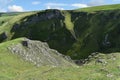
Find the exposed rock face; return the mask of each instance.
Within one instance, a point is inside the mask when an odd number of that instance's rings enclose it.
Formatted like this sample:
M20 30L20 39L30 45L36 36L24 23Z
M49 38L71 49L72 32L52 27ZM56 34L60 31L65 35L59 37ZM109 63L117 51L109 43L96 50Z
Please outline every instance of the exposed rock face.
M60 66L70 66L73 64L69 63L73 61L68 57L61 54L55 50L48 48L50 47L46 44L48 43L44 43L39 41L34 41L26 39L20 43L16 45L12 45L12 46L8 48L13 54L16 54L23 58L25 60L31 62L37 66L39 67L40 66L45 65Z
M48 20L54 18L64 19L64 17L59 10L47 10L44 12L37 13L37 14L30 17L29 16L26 22L26 23L23 24L29 24L36 23L40 21Z
M109 35L107 34L106 33L105 38L103 42L103 45L109 47L111 43L110 43L108 39Z
M13 39L21 37L25 37L29 38L33 40L38 40L43 41L48 43L51 48L55 49L64 54L70 55L73 59L80 59L87 58L91 53L96 52L101 52L105 53L118 52L120 51L120 46L119 48L120 42L120 34L120 26L119 28L120 23L118 22L120 17L120 13L119 10L113 10L94 12L90 13L86 12L67 11L52 10L48 10L44 11L36 12L36 13L29 16L26 16L17 22L15 22L20 24L13 24L12 30L10 30L10 33L8 32L12 36L8 35L8 40L11 39ZM73 29L74 30L67 30L72 26L68 26L72 24L74 26ZM67 18L68 16L68 20ZM72 32L72 36L71 34Z
M56 49L58 51L64 54L66 54L67 50L71 48L73 46L71 46L75 40L73 36L71 34L67 29L65 26L64 19L65 18L62 11L58 10L46 10L44 11L38 12L32 15L28 16L25 17L20 20L20 22L16 22L13 26L10 32L13 33L11 38L13 39L21 37L26 37L32 40L39 40L45 42L47 42L49 44L50 48Z
M11 31L15 31L19 29L20 27L20 25L18 24L14 24L14 25Z
M44 18L45 15L47 19L58 18L64 19L62 18L64 18L59 10L49 10L51 11L47 10L46 9L47 13L43 15ZM41 17L42 17L42 16L41 16Z

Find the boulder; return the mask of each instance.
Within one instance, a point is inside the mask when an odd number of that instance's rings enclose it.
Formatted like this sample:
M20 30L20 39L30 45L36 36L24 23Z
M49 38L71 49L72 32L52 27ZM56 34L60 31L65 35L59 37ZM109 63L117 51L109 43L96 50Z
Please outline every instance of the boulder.
M23 46L28 47L28 42L27 41L23 41L21 42Z

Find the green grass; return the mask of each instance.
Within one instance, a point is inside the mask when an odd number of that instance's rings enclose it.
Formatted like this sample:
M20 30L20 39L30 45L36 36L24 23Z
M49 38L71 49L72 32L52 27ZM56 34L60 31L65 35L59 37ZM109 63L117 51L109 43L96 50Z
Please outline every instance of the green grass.
M76 32L78 38L77 41L77 43L76 41L74 45L73 43L72 49L68 50L67 54L72 56L72 58L76 59L76 58L78 59L87 57L88 55L94 52L101 52L105 53L118 52L120 51L119 43L120 37L118 34L119 34L119 28L118 26L120 23L119 21L120 19L118 15L119 13L120 15L120 10L111 10L107 11L100 11L95 13L79 12L71 12L72 14L72 21L76 21L74 22L75 28L74 26L75 34ZM106 35L108 35L108 36L107 40L111 43L108 45L104 45L103 43L105 40Z
M0 17L0 26L1 26L6 22L12 18L14 17L12 16L3 16L5 17Z
M93 60L89 63L84 65L85 66L81 66L77 68L69 67L61 67L60 69L60 67L52 69L51 70L47 72L42 75L41 76L42 80L48 80L46 79L51 80L116 80L120 78L119 75L119 68L116 67L120 64L119 61L120 59L119 58L120 54L118 53L113 53L115 54L103 55L105 54L101 54L98 56L103 58L108 62L107 65L104 66L100 63L96 63L95 65L95 60ZM39 75L41 75L36 73L36 74L32 76L35 77L38 79L39 79ZM113 61L112 59L112 55L116 55L116 60ZM108 74L110 74L113 76L111 77L107 77ZM112 66L113 65L115 66Z
M14 45L24 39L25 38L21 38L10 41L3 43L0 44L0 70L1 68L0 75L0 79L3 80L34 80L32 79L39 80L89 80L119 80L120 78L119 76L120 72L119 74L120 67L119 69L120 63L120 53L104 54L95 55L99 58L100 58L104 59L107 63L108 64L104 65L101 63L96 63L95 64L96 60L95 58L91 58L90 62L89 63L82 66L70 67L61 67L43 66L39 67L39 68L30 63L23 60L18 56L14 54L12 54L8 51L7 47L13 45ZM109 75L113 75L111 76L109 78ZM107 76L108 74L108 78Z
M40 22L34 24L33 22L33 24L29 24L24 26L23 25L19 27L21 28L17 29L19 30L13 31L13 33L7 30L11 30L12 28L12 26L8 27L10 29L6 30L5 31L5 27L4 30L0 29L3 31L10 33L8 35L9 40L10 39L13 39L21 37L29 37L30 39L43 41L47 41L48 45L49 43L50 48L56 49L60 52L62 53L66 53L69 48L70 48L73 43L74 39L71 38L71 34L69 30L66 27L66 25L64 25L64 21L63 19L59 19L55 18L53 19L40 21ZM25 19L28 20L32 19L31 18L31 17L36 15L37 14L33 14L32 16L26 16L23 14ZM22 20L17 20L19 21L13 21L16 23L23 24L26 22ZM43 15L41 14L46 13L45 11L43 12L38 12L38 14L39 14ZM19 19L20 16L15 16ZM73 30L70 31L73 33ZM67 39L67 44L66 42ZM57 44L60 43L59 45ZM64 47L61 47L62 46Z
M66 28L71 31L73 30L74 26L73 22L71 20L71 14L69 12L65 11L64 10L65 21L64 21L66 25Z
M24 61L19 57L16 55L11 54L11 53L7 48L7 46L9 46L13 44L15 44L22 40L22 39L23 38L12 41L9 41L5 43L0 44L0 51L1 49L0 54L0 70L1 68L0 75L0 79L3 80L9 80L10 79L11 80L16 76L23 73L25 70L28 70L32 68L33 66L34 68L34 65L30 63Z
M120 71L119 73L120 67L120 53L102 54L101 53L95 56L98 58L101 58L105 60L107 63L106 65L103 65L103 63L95 63L97 59L93 58L90 59L90 62L82 66L67 67L63 67L45 66L37 67L30 63L25 61L21 58L18 56L14 54L11 54L7 48L9 46L14 45L18 43L25 38L20 38L18 39L17 39L3 43L0 44L0 70L0 80L35 80L33 79L38 80L119 80L120 78ZM113 76L108 76L111 75Z
M66 27L71 33L73 37L77 40L77 38L74 31L74 24L71 19L71 14L69 12L65 11L64 12L65 19L64 22Z
M22 19L27 16L29 16L35 14L35 12L30 12L28 13L24 13L19 15L13 16L4 16L0 17L0 21L4 21L4 23L0 25L0 34L4 32L8 35L6 36L10 36L6 39L9 40L12 38L12 37L14 33L11 33L11 30L14 24L17 23L19 24L21 20Z
M47 12L45 11L41 12L35 12L23 13L15 15L3 14L0 18L0 33L5 32L6 32L8 37L7 40L9 41L0 44L0 80L120 80L120 42L120 36L117 34L120 34L119 29L120 31L120 26L119 28L120 22L120 5L118 4L116 5L98 6L74 10L72 11L63 11L63 13L64 19L56 19L56 18L48 20L45 20L35 24L29 24L26 26L24 26L22 24L28 19L32 16L34 16L38 13L40 14L45 13ZM37 67L31 63L25 61L20 57L18 55L12 54L11 53L7 48L12 45L19 43L24 38L18 38L20 37L28 37L32 39L44 41L47 41L51 48L56 49L61 52L69 55L74 59L79 59L88 57L88 55L94 52L101 52L106 54L99 54L97 58L101 58L108 62L104 65L100 63L95 64L95 63L97 59L93 58L91 59L89 63L82 66L68 67L63 67L45 66ZM108 41L110 41L111 45L109 46L104 46L103 44L106 34L109 34ZM23 26L21 26L20 26L19 30L12 32L11 31L12 28L15 23L20 24ZM74 36L76 40L73 39ZM15 40L11 40L11 39L15 39ZM4 21L4 23L1 22ZM107 54L110 53L112 54Z
M12 80L14 79L16 80L20 79L16 77L18 77L22 78L23 76L31 74L32 75L33 75L34 71L36 75L36 72L40 72L40 73L44 72L45 72L50 69L54 67L53 66L49 66L49 63L48 66L39 67L39 68L35 66L35 65L31 63L26 61L19 56L11 53L8 49L8 47L12 46L10 45L15 45L19 43L23 40L24 40L24 38L21 38L17 39L10 41L5 42L0 44L0 51L1 49L0 54L0 70L1 68L0 75L0 79L3 80ZM29 75L28 80L30 77ZM75 64L74 66L76 66ZM37 73L38 75L39 73ZM24 78L23 80L25 80ZM16 78L18 79L15 79Z
M119 4L117 4L115 5L99 6L95 7L85 8L86 12L77 10L77 11L71 10L73 11L60 11L60 14L61 12L63 18L58 19L58 18L47 19L34 24L35 23L33 23L26 25L23 24L27 23L33 17L37 15L42 15L47 13L50 12L54 13L54 11L53 10L43 11L34 12L26 13L22 13L19 15L4 18L6 16L0 17L1 22L3 20L6 20L6 22L1 25L0 28L0 33L6 32L7 36L8 36L6 40L6 41L9 40L21 37L26 37L34 40L38 40L43 41L48 43L50 47L51 48L55 49L64 54L68 54L69 55L73 58L78 59L87 57L90 54L94 52L107 52L107 53L111 52L115 52L120 51L120 46L119 48L120 42L120 36L117 34L119 34L120 16ZM109 34L108 40L112 43L110 44L112 45L108 46L103 45L103 43L107 34ZM17 30L11 31L11 28L12 30L14 24L18 23L20 26ZM97 11L94 13L89 13L89 9L91 11ZM87 8L88 10L88 11L86 10Z
M108 5L98 6L85 8L77 9L74 11L80 11L89 12L100 11L109 10L113 10L118 9L119 11L120 7L120 4L114 4L112 5Z

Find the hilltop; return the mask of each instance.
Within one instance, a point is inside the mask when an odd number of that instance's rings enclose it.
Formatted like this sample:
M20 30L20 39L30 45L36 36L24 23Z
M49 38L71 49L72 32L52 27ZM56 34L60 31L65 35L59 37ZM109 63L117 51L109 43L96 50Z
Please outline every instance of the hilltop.
M90 12L99 11L112 10L118 9L119 11L120 7L120 4L112 4L114 5L109 5L97 6L89 7L87 8L77 9L74 11L79 11Z

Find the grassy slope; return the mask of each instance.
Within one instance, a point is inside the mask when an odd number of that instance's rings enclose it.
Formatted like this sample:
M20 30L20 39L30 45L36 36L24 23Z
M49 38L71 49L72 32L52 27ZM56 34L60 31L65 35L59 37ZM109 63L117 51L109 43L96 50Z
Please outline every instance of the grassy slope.
M79 11L78 9L77 11L60 11L62 15L63 13L64 19L59 19L59 18L46 19L48 20L41 21L35 24L21 25L30 20L30 19L32 19L32 16L41 15L50 12L53 10L38 12L37 14L35 12L23 14L13 17L12 20L9 20L0 27L0 33L6 32L8 36L7 40L14 39L14 38L27 37L31 39L39 40L48 42L49 45L51 48L58 50L59 52L66 54L66 53L72 56L73 58L76 58L80 59L81 58L87 57L91 52L116 52L116 51L119 51L120 49L119 45L120 43L117 42L120 42L120 36L118 35L120 30L119 25L120 24L120 10L118 10L119 3L118 5L110 5L110 6L108 5L106 6L93 7L93 11L91 10L91 8L85 8L84 11ZM108 41L111 42L111 45L105 46L103 44L105 37L108 34ZM15 31L12 31L13 25L16 23L18 24L20 24L20 27ZM100 8L105 8L105 10L103 11ZM88 13L90 9L92 12ZM99 11L94 13L93 11ZM88 10L87 12L85 12L86 9ZM77 41L75 41L75 38ZM71 33L73 34L71 35Z
M106 62L107 60L107 65L103 65L100 63L95 64L96 59L94 59L89 63L79 67L56 67L56 68L45 66L38 68L37 68L33 65L29 63L24 61L17 56L12 54L7 50L6 46L8 46L13 43L17 43L22 39L18 39L11 42L12 41L9 41L5 43L1 43L0 46L0 70L1 68L0 75L0 79L3 80L29 80L33 79L44 80L89 80L120 80L120 58L120 53L114 53L106 55L104 54L100 54L99 57L104 58ZM100 35L100 34L100 30L102 30L101 32L103 32L104 30L101 29L103 28L98 28L101 26L98 26L104 18L105 17L101 18L101 13L93 14L90 13L87 17L83 14L85 16L81 17L81 13L77 13L73 15L71 14L71 21L73 21L75 25L75 26L79 26L75 28L75 32L78 34L79 38L78 42L74 44L75 46L73 50L73 53L77 51L80 52L79 49L84 49L84 51L89 51L88 49L92 48L95 49L97 45L93 45L94 42L96 42L96 39L100 39L98 35ZM105 34L107 33L111 33L110 35L114 36L115 41L114 39L113 41L111 36L110 39L114 43L115 42L119 42L119 36L116 35L119 33L119 29L117 25L119 25L119 22L117 23L115 23L116 21L120 21L119 20L119 16L118 19L115 21L112 19L108 21L110 22L103 27L105 27ZM4 31L8 31L9 33L9 28L10 30L12 26L7 24L8 27L4 28L1 27L2 32ZM89 43L90 44L86 47L84 48L81 48L81 45L88 44ZM90 37L89 38L89 33L91 33L91 31L94 38ZM119 10L117 11L112 11L117 13L114 15L119 15ZM111 14L108 12L103 12L102 14ZM43 24L43 26L48 25L41 22L40 25ZM91 15L96 15L94 16L91 19ZM89 42L87 43L86 44L86 40L89 40ZM90 23L92 27L88 26ZM117 44L118 48L119 48L119 43ZM99 32L99 33L95 34L92 33L97 33L95 32ZM114 48L113 49L109 48L109 50L113 50ZM76 16L76 14L78 18L72 16ZM63 30L61 30L60 35L62 31L63 33ZM76 30L76 29L80 31L79 32L77 31ZM18 16L15 18L19 18ZM90 21L86 21L90 19ZM95 23L96 21L96 24L92 24ZM1 25L4 27L6 26ZM62 38L63 36L59 37ZM56 39L56 40L60 41L57 39ZM101 20L99 21L100 18ZM17 21L13 22L14 23ZM85 34L80 34L83 33ZM9 35L11 35L10 33ZM84 40L84 44L83 42ZM87 22L84 22L85 21ZM79 25L80 24L82 25ZM88 27L85 27L86 26ZM37 31L37 28L36 29ZM64 33L63 34L64 36ZM114 23L113 22L114 21Z
M32 74L35 72L36 73L35 71L40 71L41 73L46 71L52 68L52 66L47 66L41 67L39 68L34 65L31 63L24 60L19 56L11 53L8 49L9 46L18 44L19 43L23 40L25 39L23 38L18 38L20 39L11 40L13 41L8 41L4 43L1 43L0 46L0 70L1 68L0 75L0 80L12 80L17 77L23 78L22 77L21 75L26 76L24 75ZM14 80L16 80L20 79L18 78L16 79ZM29 80L30 75L28 78Z
M105 10L107 11L100 11L95 13L79 12L71 12L72 16L72 21L76 21L74 22L75 28L74 26L75 34L76 32L78 38L77 43L76 42L73 46L73 49L69 50L68 53L70 55L76 59L77 58L82 58L89 55L90 53L95 52L108 52L106 53L120 51L120 46L119 48L120 42L119 44L120 40L120 35L118 35L119 33L120 27L118 25L120 24L119 20L120 22L120 10L107 10L109 11ZM104 44L105 40L105 38L107 38L106 42L110 42L110 44ZM108 37L105 36L109 35L108 36Z
M70 36L72 36L70 32L67 30L65 24L64 26L64 21L63 19L53 18L51 19L43 20L35 24L30 24L23 26L25 25L21 25L21 27L17 30L13 32L16 34L13 34L12 39L25 36L31 39L36 40L47 41L50 47L56 49L61 52L64 53L70 48L74 41L73 37ZM44 11L41 13L42 12L38 12L39 15L45 14L48 12ZM26 16L25 18L26 20L30 20L32 16ZM22 20L20 21L17 22L21 24L22 24L26 23ZM32 15L34 16L37 14ZM52 12L51 10L50 12ZM19 17L18 15L17 17ZM59 42L59 46L58 44ZM28 27L25 27L26 26ZM22 27L24 28L21 28Z
M98 6L85 8L79 9L74 10L77 11L78 13L78 11L91 12L98 11L111 10L120 9L120 4L115 4L111 5L108 5Z
M65 18L64 22L66 26L66 27L71 33L76 40L77 40L77 38L74 31L74 24L71 20L71 14L69 12L65 11L64 10L65 16L64 14Z
M29 16L36 13L34 12L28 12L30 13L25 13L18 15L8 16L10 15L2 16L0 17L0 21L4 21L4 23L0 25L0 33L1 33L5 31L10 32L11 27L17 22L18 22L23 18L26 16Z
M85 66L81 66L77 68L71 68L73 67L69 68L68 67L66 68L55 68L50 70L50 71L43 73L44 74L40 76L39 71L38 72L34 72L36 73L35 75L31 75L32 78L33 77L38 79L39 80L40 78L38 77L42 77L41 78L41 80L48 80L46 79L51 80L118 80L120 79L119 74L119 69L118 67L120 63L119 62L120 59L119 58L120 54L118 53L114 53L116 56L116 60L113 61L111 57L111 55L112 55L114 54L106 55L101 54L98 56L102 56L102 58L104 58L108 63L107 65L103 65L100 63L96 63L95 65L95 60L91 60L93 61L89 63L84 65ZM28 76L25 76L21 79L26 79ZM30 76L30 74L28 74L29 76ZM116 66L113 66L114 65Z
M86 79L93 80L112 80L118 80L120 79L119 75L120 65L120 53L116 53L108 54L109 55L101 54L95 56L105 60L107 63L105 66L104 63L96 63L95 65L96 59L94 58L93 57L89 63L82 66L77 67L53 67L48 66L36 67L32 64L28 62L26 62L16 55L11 54L8 50L7 47L14 44L19 43L24 38L20 38L15 40L14 40L3 43L0 44L0 70L1 68L0 75L0 79L3 80L29 80L33 79L38 80L88 80Z
M0 75L0 79L3 80L7 80L12 79L16 76L24 73L24 71L31 70L29 69L34 68L34 65L33 65L29 63L24 61L19 57L10 53L7 48L7 46L10 46L11 44L15 44L19 42L20 41L22 40L18 39L14 41L9 41L5 43L0 44L0 70L1 68Z

